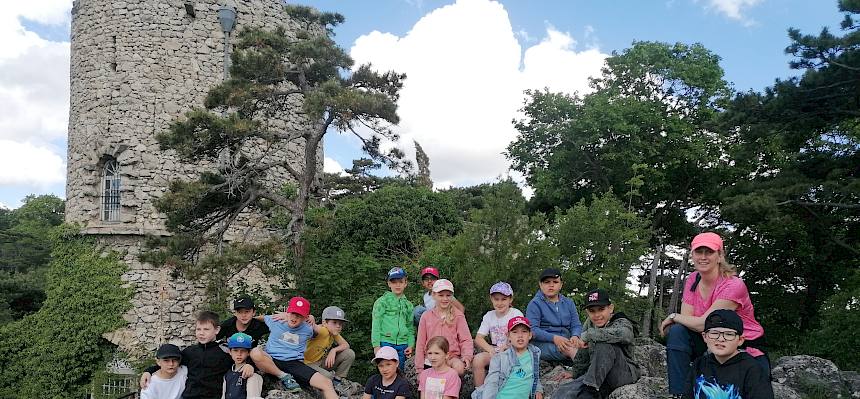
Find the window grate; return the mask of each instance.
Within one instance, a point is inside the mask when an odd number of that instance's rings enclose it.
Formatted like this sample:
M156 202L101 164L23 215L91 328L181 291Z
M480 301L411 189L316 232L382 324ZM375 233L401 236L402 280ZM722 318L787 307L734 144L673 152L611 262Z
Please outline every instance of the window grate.
M115 159L111 159L105 162L104 169L102 204L102 220L105 221L115 222L120 220L120 177L118 164Z

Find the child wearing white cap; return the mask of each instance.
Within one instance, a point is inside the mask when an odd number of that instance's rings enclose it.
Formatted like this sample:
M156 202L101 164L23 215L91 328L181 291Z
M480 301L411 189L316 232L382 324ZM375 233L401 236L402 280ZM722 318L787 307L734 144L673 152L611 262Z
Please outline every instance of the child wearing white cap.
M408 399L412 398L411 387L409 383L403 375L399 368L399 357L398 353L394 348L385 346L379 349L372 361L379 371L379 373L370 377L366 383L362 399Z
M422 366L428 366L424 363L426 359L425 344L433 337L441 336L447 339L450 349L450 355L448 359L449 366L462 376L469 367L474 353L474 348L470 331L463 313L452 304L454 288L452 283L446 279L440 279L435 282L432 290L436 306L423 314L419 323L416 344L416 369L420 371Z

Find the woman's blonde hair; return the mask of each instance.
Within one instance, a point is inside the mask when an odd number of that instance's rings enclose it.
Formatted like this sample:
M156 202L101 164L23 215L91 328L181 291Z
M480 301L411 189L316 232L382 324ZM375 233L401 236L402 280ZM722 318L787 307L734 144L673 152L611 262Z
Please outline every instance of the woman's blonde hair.
M718 257L719 255L718 263L720 274L724 277L731 277L736 275L736 269L734 265L729 263L727 260L724 248L718 251Z

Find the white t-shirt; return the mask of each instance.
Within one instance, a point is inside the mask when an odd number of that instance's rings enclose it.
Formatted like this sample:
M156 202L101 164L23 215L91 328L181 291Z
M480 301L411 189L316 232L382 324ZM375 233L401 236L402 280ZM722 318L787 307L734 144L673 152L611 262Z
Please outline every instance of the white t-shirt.
M183 365L179 367L175 376L169 379L160 378L156 372L151 376L148 387L140 392L140 399L181 399L184 390L188 372L187 367Z
M428 310L432 310L435 306L435 301L432 296L430 292L425 292L425 293L423 297L424 307Z
M519 316L523 316L522 312L515 308L511 307L505 315L501 317L498 317L495 310L492 310L488 312L483 316L482 321L478 330L478 334L486 336L490 338L492 344L497 347L507 344L507 329L508 321L513 318Z

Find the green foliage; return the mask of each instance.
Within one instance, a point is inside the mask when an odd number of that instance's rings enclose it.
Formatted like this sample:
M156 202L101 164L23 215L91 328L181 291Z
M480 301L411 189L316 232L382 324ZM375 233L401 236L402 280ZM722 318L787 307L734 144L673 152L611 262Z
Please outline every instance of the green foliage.
M859 265L855 265L855 271L851 277L845 281L840 291L826 300L821 308L820 321L820 327L810 333L803 348L804 352L829 359L835 362L841 370L860 370L860 361L853 350L846 350L846 348L857 348L860 343L860 336L854 333L860 325L860 272L856 271Z
M303 236L306 242L305 274L295 276L294 287L288 294L298 293L306 297L313 305L312 311L318 315L324 307L331 305L341 306L350 320L343 334L359 357L353 368L351 379L361 381L374 372L368 361L372 358L370 339L371 312L374 301L388 290L385 281L386 272L393 266L405 266L410 276L409 296L414 304L419 297L416 278L418 266L413 264L427 241L442 239L460 230L461 222L448 197L424 188L415 188L395 185L384 187L363 196L340 200L334 208L314 208L307 213L308 229Z
M13 210L0 209L0 325L32 313L39 309L45 297L44 289L45 273L50 257L52 243L50 235L54 228L62 223L64 215L64 201L52 195L33 196L29 195L23 199L24 204L20 208Z
M104 368L113 347L101 336L126 324L121 316L130 306L131 290L124 287L120 277L126 268L115 254L106 254L89 240L81 236L77 227L66 226L56 232L51 264L47 275L46 298L41 310L20 320L0 327L0 356L6 360L6 366L0 372L0 397L78 398L85 396L88 385L96 371Z
M536 279L543 268L559 266L558 251L550 239L546 237L547 223L543 215L525 216L525 200L516 184L509 180L484 187L483 208L472 210L462 232L453 237L429 243L420 260L421 265L433 265L439 267L443 277L450 278L455 285L456 297L464 304L466 317L471 329L476 330L483 314L491 308L488 297L488 291L493 282L504 281L510 283L515 292L513 304L523 311L537 288Z
M550 234L556 239L560 252L562 262L566 264L565 281L569 288L577 288L584 290L600 287L608 290L613 297L625 296L627 280L631 266L637 264L640 258L647 253L650 234L648 219L640 218L636 213L626 210L621 202L610 192L594 198L588 204L583 200L557 217L557 224Z
M649 217L654 231L677 240L686 240L690 233L684 212L689 207L701 204L711 187L708 183L725 165L721 158L724 139L720 134L709 129L718 107L726 101L730 92L718 62L719 58L700 45L635 42L631 48L609 58L602 76L592 82L595 91L582 97L544 91L527 91L528 98L523 110L526 117L514 123L520 135L507 149L514 168L525 174L527 181L535 190L532 206L547 212L555 208L567 209L582 200L589 201L595 195L610 191L623 198L641 215Z

